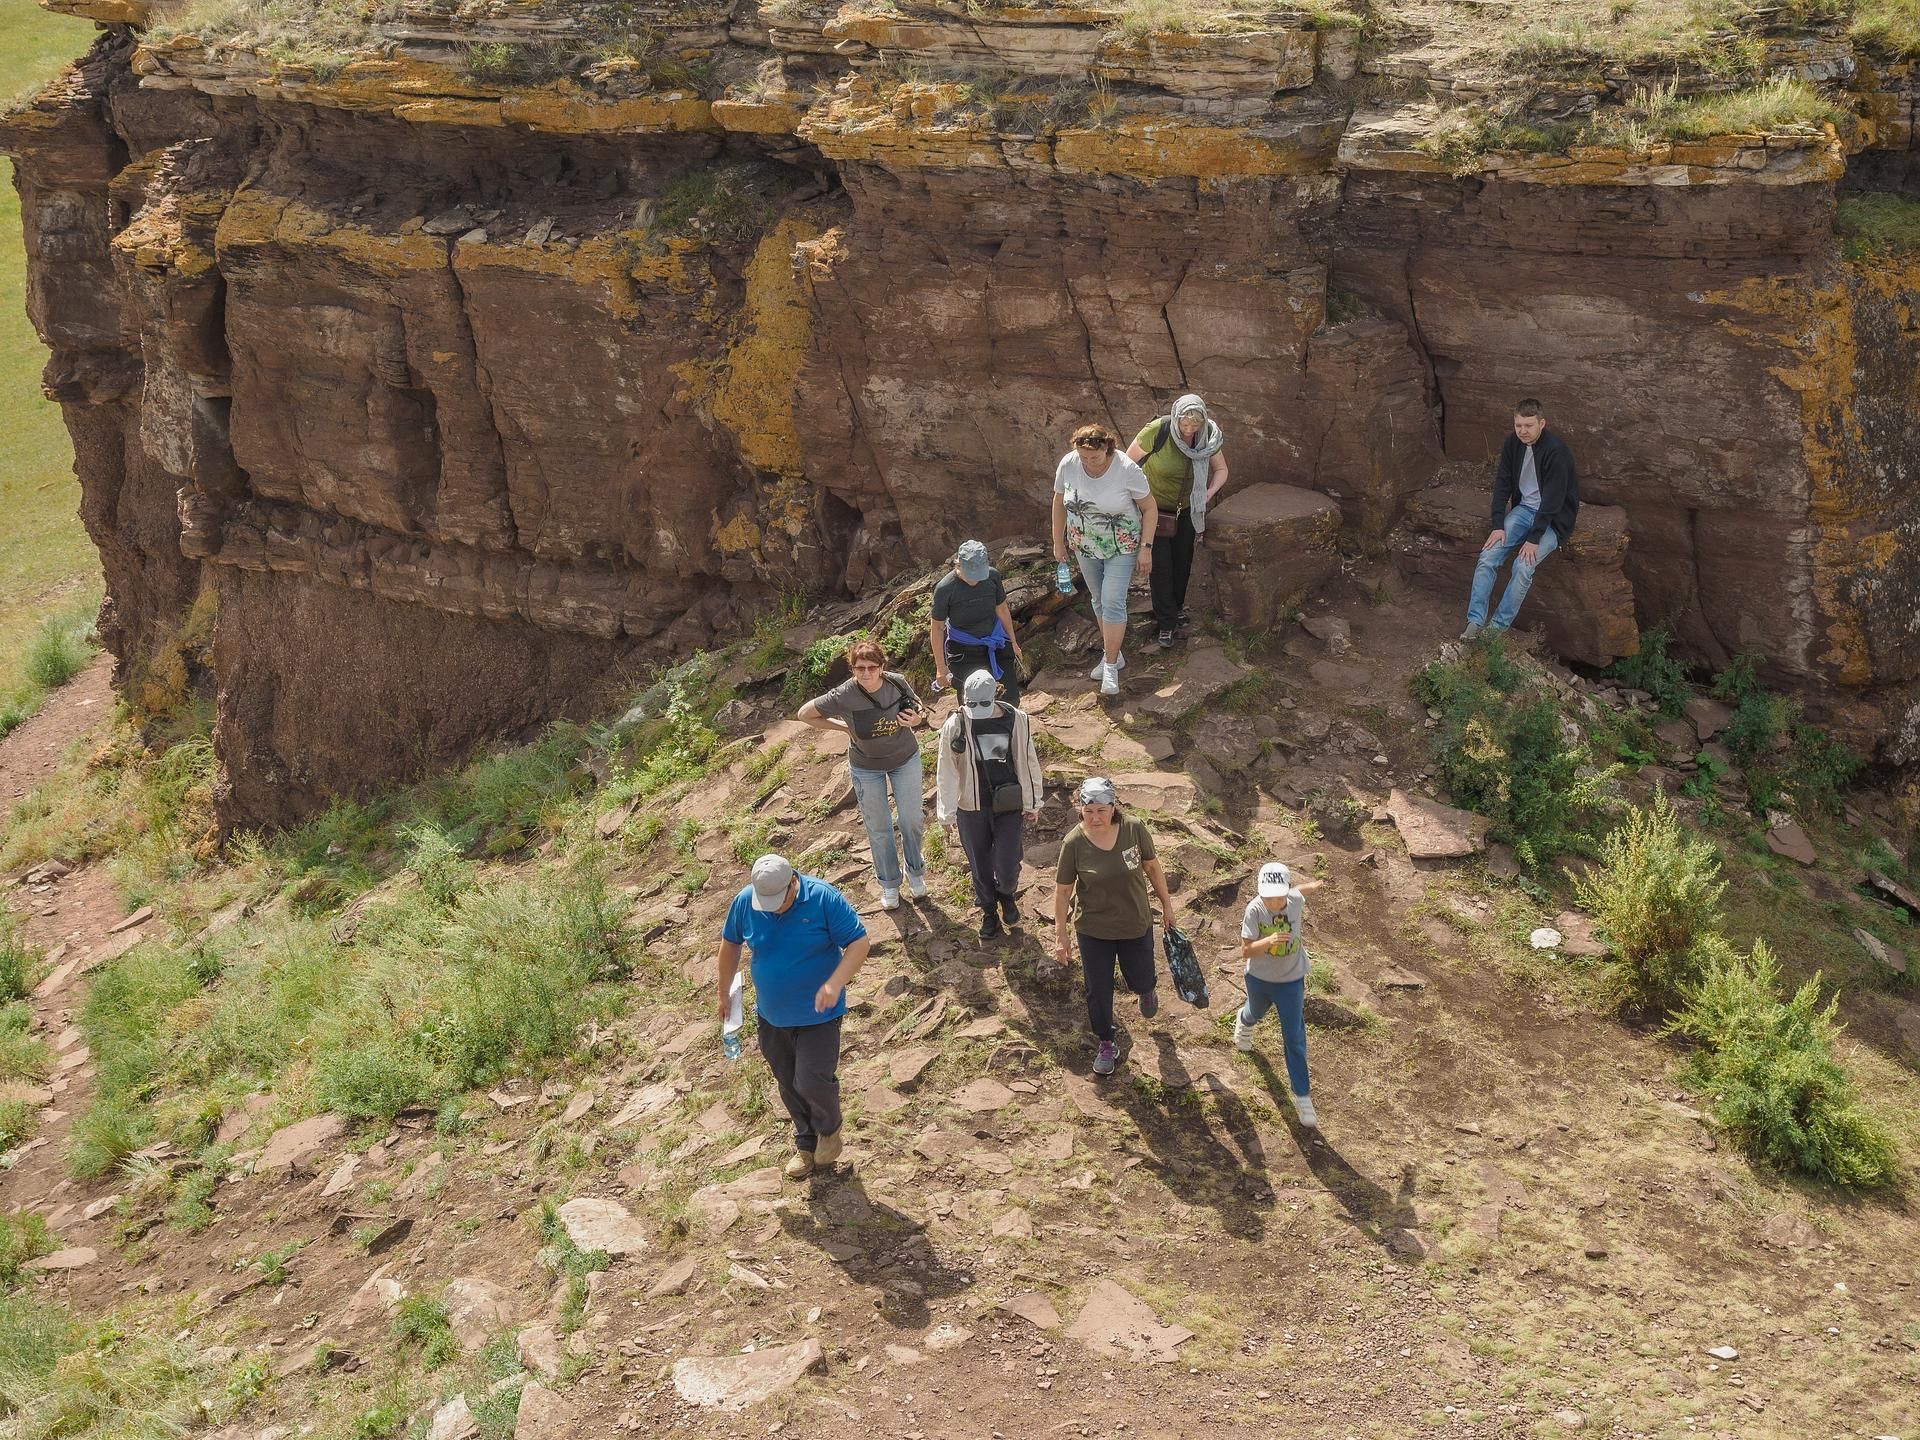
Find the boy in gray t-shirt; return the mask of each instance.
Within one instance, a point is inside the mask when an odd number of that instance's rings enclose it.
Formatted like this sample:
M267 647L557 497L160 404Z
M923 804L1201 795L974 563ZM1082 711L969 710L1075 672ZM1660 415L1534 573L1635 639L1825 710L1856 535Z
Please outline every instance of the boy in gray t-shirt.
M1256 894L1244 911L1241 929L1247 1001L1235 1020L1234 1042L1241 1051L1253 1050L1253 1029L1270 1008L1275 1011L1282 1033L1284 1054L1293 1104L1301 1124L1309 1129L1319 1126L1310 1095L1304 1016L1304 991L1310 961L1301 936L1305 894L1325 883L1316 879L1294 886L1287 864L1272 860L1260 867Z

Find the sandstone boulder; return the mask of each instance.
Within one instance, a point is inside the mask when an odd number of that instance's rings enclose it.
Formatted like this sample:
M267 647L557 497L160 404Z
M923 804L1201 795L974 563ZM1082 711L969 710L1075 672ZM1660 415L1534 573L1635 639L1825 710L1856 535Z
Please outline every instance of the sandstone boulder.
M646 1226L634 1218L625 1206L611 1200L591 1198L578 1198L559 1206L558 1216L571 1241L583 1251L600 1251L616 1258L645 1252L650 1247Z
M1212 560L1216 598L1222 617L1239 629L1267 630L1336 571L1338 564L1336 541L1342 516L1338 505L1322 493L1294 486L1262 483L1230 495L1208 510L1204 544Z
M550 1390L537 1380L527 1384L522 1390L513 1434L514 1440L559 1440L573 1434L579 1415L578 1407L569 1399Z
M497 1333L515 1323L520 1308L512 1291L494 1281L478 1276L459 1276L449 1282L443 1296L450 1326L463 1352L472 1353L482 1348Z
M261 1153L256 1168L262 1171L280 1171L299 1172L309 1167L314 1158L344 1130L344 1120L338 1115L322 1114L276 1131Z
M796 1344L770 1347L747 1354L711 1357L685 1357L674 1362L672 1376L675 1390L682 1400L706 1409L741 1411L795 1385L802 1376L823 1363L824 1353L819 1341L811 1338Z
M1474 854L1482 848L1491 822L1487 818L1396 789L1391 790L1387 808L1412 858L1456 858Z
M1627 576L1627 512L1616 507L1582 503L1573 537L1542 563L1517 622L1523 626L1544 622L1549 646L1563 657L1599 667L1638 650L1634 595ZM1416 494L1388 542L1401 574L1464 617L1475 563L1489 531L1490 482L1457 480ZM1493 596L1496 605L1511 572L1511 561L1502 571Z
M1223 648L1216 644L1197 645L1170 681L1140 703L1140 712L1157 719L1171 721L1208 704L1251 672L1227 656Z

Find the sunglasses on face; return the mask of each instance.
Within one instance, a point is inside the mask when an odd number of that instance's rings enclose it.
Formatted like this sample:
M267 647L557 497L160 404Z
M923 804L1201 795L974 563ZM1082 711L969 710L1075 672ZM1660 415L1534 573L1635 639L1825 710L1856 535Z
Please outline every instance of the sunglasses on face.
M1112 448L1108 442L1102 441L1076 441L1073 448L1095 451L1104 451Z

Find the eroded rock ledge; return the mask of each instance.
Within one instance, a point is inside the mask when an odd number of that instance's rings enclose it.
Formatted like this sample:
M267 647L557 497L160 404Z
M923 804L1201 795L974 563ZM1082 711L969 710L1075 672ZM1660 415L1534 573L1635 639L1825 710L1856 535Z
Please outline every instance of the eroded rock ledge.
M1424 574L1446 528L1406 515L1446 462L1485 462L1520 394L1539 394L1580 458L1585 495L1611 517L1598 586L1711 661L1747 650L1885 759L1920 755L1914 459L1920 452L1920 266L1845 261L1831 231L1836 194L1861 182L1918 195L1913 66L1874 66L1833 35L1767 40L1778 69L1831 87L1859 118L1849 128L1442 161L1433 104L1476 84L1415 49L1362 51L1357 30L1291 11L1239 17L1219 33L1130 35L1099 8L639 6L645 41L546 81L477 79L591 34L611 9L581 0L405 5L366 57L297 66L186 34L142 44L142 0L58 0L108 27L89 57L0 127L25 202L32 316L48 344L111 594L107 632L123 668L138 668L211 579L230 823L284 823L351 789L594 702L607 674L750 622L779 592L857 590L940 558L959 537L1037 534L1062 436L1088 417L1130 432L1183 389L1203 392L1228 420L1236 480L1307 487L1335 498L1351 544L1380 551L1403 523ZM1631 631L1617 615L1561 635L1604 662Z

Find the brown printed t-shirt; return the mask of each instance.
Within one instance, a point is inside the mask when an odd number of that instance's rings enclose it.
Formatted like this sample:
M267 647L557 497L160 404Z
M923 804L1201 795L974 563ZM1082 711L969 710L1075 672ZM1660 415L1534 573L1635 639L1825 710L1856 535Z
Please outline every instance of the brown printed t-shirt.
M851 728L849 763L858 770L891 772L908 762L920 753L915 731L900 724L898 717L902 709L921 709L917 696L898 673L887 672L878 690L870 696L853 677L813 701L819 715L846 720Z
M1075 930L1097 939L1131 941L1151 932L1150 890L1143 864L1156 857L1151 835L1144 824L1129 816L1121 819L1117 839L1111 850L1102 850L1086 837L1083 828L1077 824L1063 842L1056 868L1056 884L1074 883Z

